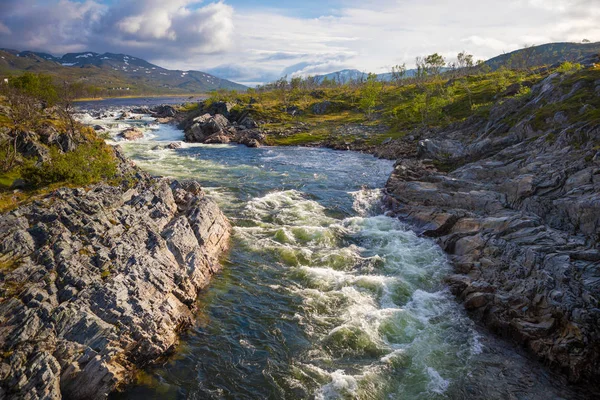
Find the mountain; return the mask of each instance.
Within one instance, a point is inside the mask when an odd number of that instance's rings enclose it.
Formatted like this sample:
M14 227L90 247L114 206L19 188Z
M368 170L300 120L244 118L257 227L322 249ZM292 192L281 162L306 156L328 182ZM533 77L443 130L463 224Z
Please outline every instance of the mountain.
M368 73L360 71L356 69L347 69L338 71L327 74L321 75L316 75L315 78L319 83L323 82L325 79L333 81L337 83L346 84L346 83L359 81L367 79ZM392 80L392 74L390 73L377 74L378 80L388 82ZM413 77L416 73L416 69L411 69L406 71L405 78Z
M563 43L551 43L537 46L529 47L497 56L484 62L494 70L504 66L508 67L515 64L524 64L528 66L553 65L567 61L576 62L581 62L590 56L595 55L600 53L600 42L592 43Z
M61 79L80 82L89 86L96 86L105 90L124 91L149 94L186 93L199 93L222 89L244 91L248 87L199 71L169 70L150 63L142 59L128 55L122 54L86 52L82 53L69 53L59 57L45 53L7 49L0 49L0 75L11 75L28 71L37 73L41 72L53 75Z
M553 65L561 63L565 61L578 62L582 62L587 58L600 53L600 42L594 43L552 43L521 49L492 58L485 62L493 71L503 66L510 67ZM320 84L325 79L334 81L338 83L345 84L354 81L358 81L366 79L368 74L355 69L345 69L340 71L314 76ZM384 73L377 75L379 81L388 82L392 80L392 73ZM415 76L417 69L410 69L406 71L405 77L407 78Z

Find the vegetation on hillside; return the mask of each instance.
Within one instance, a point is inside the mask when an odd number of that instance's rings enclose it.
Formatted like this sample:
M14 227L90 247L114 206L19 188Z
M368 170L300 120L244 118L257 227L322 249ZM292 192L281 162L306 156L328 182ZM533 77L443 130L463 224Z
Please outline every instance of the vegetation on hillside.
M411 132L440 128L471 118L485 119L493 106L513 98L528 98L533 85L555 72L568 76L567 83L582 79L593 81L600 79L599 68L582 69L580 64L567 61L556 67L525 65L512 68L503 67L493 71L486 64L474 63L471 55L463 52L458 55L456 62L449 63L437 54L417 59L418 73L413 77L395 79L391 82L380 82L371 74L366 80L339 84L329 81L318 82L311 77L305 78L295 77L289 81L285 79L242 93L222 91L215 93L208 102L221 101L233 102L240 111L247 110L269 134L266 138L271 145L306 145L324 143L362 143L367 146L380 144L388 139L399 138ZM589 89L569 102L572 112L578 111L585 104L596 103L587 114L582 114L580 118L591 117L599 105L591 82ZM552 105L547 108L550 113L568 105ZM400 77L405 66L397 66L394 72ZM536 116L542 120L548 116Z
M27 73L0 86L0 210L16 205L20 201L60 186L82 186L113 178L116 172L116 161L113 150L93 130L78 123L73 116L73 101L76 85L57 84L47 75Z
M244 90L244 86L197 71L191 71L185 72L168 70L139 59L134 59L126 55L85 53L82 54L95 54L95 57L81 57L77 58L77 54L72 54L68 61L77 61L82 64L75 65L71 62L61 63L61 59L48 59L49 55L44 56L40 53L0 50L0 81L5 78L10 80L27 72L37 74L41 73L50 76L57 82L69 82L73 84L76 98L129 97L151 95L198 94L221 88L234 88L238 90Z

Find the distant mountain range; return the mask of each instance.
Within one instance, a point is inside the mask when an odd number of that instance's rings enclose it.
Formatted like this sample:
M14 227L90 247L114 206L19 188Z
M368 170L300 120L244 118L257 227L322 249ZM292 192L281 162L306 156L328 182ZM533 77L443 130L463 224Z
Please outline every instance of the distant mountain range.
M595 43L553 43L530 47L503 54L488 60L485 62L493 71L503 66L510 67L510 66L517 67L521 64L540 65L553 65L566 61L579 62L592 55L600 53L600 42ZM325 79L330 80L343 84L366 79L369 74L355 69L345 69L340 71L314 76L318 82L323 82ZM392 73L384 73L377 75L379 81L383 81L388 82L392 80ZM416 69L408 69L405 75L406 78L414 77L417 71Z
M333 81L337 83L345 84L350 82L354 82L367 79L368 73L360 71L356 69L344 69L346 70L337 71L332 73L321 75L316 75L315 78L317 82L321 83L327 79L328 80ZM378 80L388 82L392 80L392 74L390 73L377 74ZM405 75L403 75L407 78L415 76L417 71L416 69L410 69L406 71Z
M7 75L21 73L26 71L46 73L72 81L78 81L90 86L96 86L103 89L119 91L130 91L138 93L199 93L222 89L243 91L248 87L199 71L169 70L150 63L142 59L128 55L108 53L101 54L92 52L76 53L71 53L58 57L43 52L20 51L9 49L0 49L0 75Z

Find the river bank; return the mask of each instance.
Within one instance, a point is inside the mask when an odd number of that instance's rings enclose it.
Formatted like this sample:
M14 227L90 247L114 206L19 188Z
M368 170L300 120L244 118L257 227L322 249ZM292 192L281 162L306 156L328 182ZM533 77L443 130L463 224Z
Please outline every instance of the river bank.
M119 120L122 112L115 110L107 130L142 168L156 174L200 180L234 222L234 251L228 263L228 274L219 277L200 302L202 311L193 330L184 336L185 344L163 368L148 370L149 374L118 398L152 398L159 393L183 393L214 397L222 390L262 397L280 393L320 394L328 399L346 395L362 397L376 384L380 394L403 394L411 398L462 398L505 398L515 391L525 391L535 398L594 398L589 389L570 388L559 376L550 374L540 365L472 325L459 308L437 308L440 301L455 304L444 290L443 277L452 274L452 268L440 259L431 266L436 272L435 285L420 289L427 293L437 293L428 305L416 299L422 292L414 292L406 297L391 297L392 303L386 303L384 293L397 293L405 279L403 255L393 269L388 263L397 256L390 251L410 252L405 241L376 245L371 234L356 232L361 238L357 255L352 257L353 249L338 246L348 240L357 241L335 226L349 222L336 222L324 231L331 216L338 218L373 208L375 222L379 213L376 194L365 206L353 205L355 197L337 192L336 181L360 193L362 174L357 173L354 153L312 148L265 148L251 149L226 144L206 145L181 142L185 134L171 125L153 125L151 119L130 115L133 119ZM143 139L129 142L117 138L127 123L147 129ZM403 235L414 227L397 224L394 218L386 217L381 221L384 234ZM340 299L346 299L351 307L370 304L376 308L360 311L358 320L345 313L338 318ZM444 362L434 363L432 357L440 339L444 354L463 354L464 358L444 358ZM367 187L375 189L383 186L391 168L386 172L369 171L367 175L378 174L377 182L370 181ZM422 316L411 322L397 324L403 307ZM381 370L366 371L352 357L380 365ZM357 261L377 254L386 261L381 265ZM349 199L329 204L330 195L323 197L323 190L339 193L330 198ZM412 328L424 335L417 344L414 336L404 337ZM325 218L310 211L322 203L325 207ZM313 310L314 295L318 296L325 310ZM283 326L271 323L281 315L290 315ZM453 347L462 341L473 346L462 350ZM189 370L196 371L203 378L185 377ZM374 322L373 326L355 325L361 319ZM400 363L397 370L388 368L401 360L411 360L409 364ZM325 351L310 362L318 345ZM301 303L290 302L290 287ZM280 330L286 339L282 343L272 329ZM439 324L444 312L453 322ZM265 303L249 293L264 293ZM295 320L304 315L307 320L298 327ZM368 276L380 270L385 279ZM265 368L270 371L266 377L257 373ZM356 297L349 291L356 289L362 295ZM322 319L331 321L332 325L317 323ZM405 385L413 380L414 386L409 391ZM217 361L226 354L227 363ZM405 377L392 379L400 371ZM503 370L503 378L498 377L497 370ZM258 331L247 331L248 324ZM418 262L414 268L426 267ZM89 120L92 125L102 121ZM345 334L337 338L336 331Z
M600 275L598 244L600 228L600 139L597 120L593 113L599 106L598 95L600 77L594 69L577 74L553 74L530 86L527 95L502 100L492 105L486 118L475 116L442 128L415 130L398 139L386 139L377 144L355 139L357 135L377 136L376 127L342 124L332 131L353 133L332 134L321 138L313 128L302 123L273 131L252 120L252 114L225 102L208 104L182 118L187 140L211 143L252 142L251 146L274 143L281 137L287 138L287 143L366 152L380 157L398 160L386 187L386 203L391 214L409 223L421 234L434 238L451 257L455 274L447 279L453 291L475 318L497 333L523 345L549 365L563 371L573 381L594 381L600 372L600 332L597 325L600 293L597 280Z
M107 182L76 188L60 188L0 215L0 384L0 397L20 399L103 399L116 388L131 380L139 369L153 363L173 350L178 341L178 333L193 322L197 296L207 285L212 274L221 269L220 258L229 245L230 225L214 202L206 198L198 183L153 178L136 168L115 148L118 173L123 183ZM35 142L36 149L44 150L41 143Z

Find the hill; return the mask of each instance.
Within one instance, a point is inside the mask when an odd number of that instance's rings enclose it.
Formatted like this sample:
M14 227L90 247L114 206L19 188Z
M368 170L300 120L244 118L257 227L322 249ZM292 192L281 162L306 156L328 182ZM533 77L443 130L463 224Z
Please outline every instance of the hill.
M509 68L524 68L544 65L551 66L555 66L565 61L576 62L581 62L590 56L600 53L600 42L595 43L551 43L538 46L528 47L494 57L484 62L494 71L503 66ZM315 76L316 82L321 83L326 80L332 81L339 84L362 81L366 80L368 73L360 71L356 69L346 69L326 74ZM393 80L391 72L377 75L379 81L385 82L389 82ZM417 69L407 69L404 77L409 78L413 77L417 74Z
M169 70L150 63L142 59L128 55L108 53L101 54L92 52L76 53L71 53L58 57L45 53L0 49L0 75L13 75L27 72L46 73L60 79L81 83L86 86L93 87L104 95L143 94L179 94L209 92L222 89L231 90L247 90L245 86L199 71Z
M600 54L600 42L594 43L552 43L529 47L504 54L498 56L488 60L484 63L495 70L503 66L508 67L525 67L546 65L551 66L567 61L574 62L581 62L590 56Z

